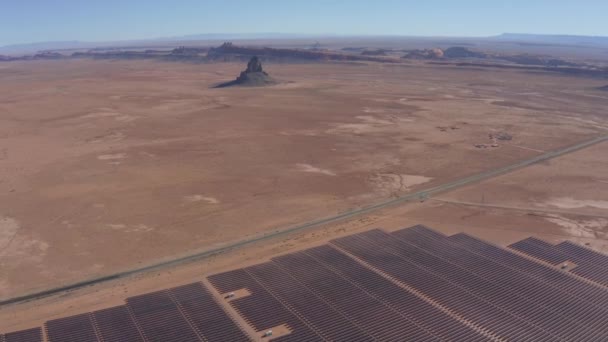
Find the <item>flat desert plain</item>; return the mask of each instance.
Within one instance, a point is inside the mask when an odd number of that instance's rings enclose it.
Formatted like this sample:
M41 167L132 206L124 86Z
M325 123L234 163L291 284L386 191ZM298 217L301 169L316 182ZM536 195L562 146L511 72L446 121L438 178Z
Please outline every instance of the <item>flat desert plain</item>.
M606 93L594 89L604 84L599 80L504 69L454 67L411 63L396 64L356 63L266 64L264 69L283 83L272 87L212 89L214 85L234 78L245 66L235 63L192 64L143 61L70 60L0 63L0 300L148 265L220 247L393 198L506 165L606 134L608 123ZM304 246L334 235L378 226L392 229L422 222L440 230L469 231L501 243L537 233L560 238L604 238L608 228L606 143L410 205L383 211L286 240L269 243L265 252L231 252L224 256L232 261L216 262L215 271L228 264L259 262L262 256ZM129 293L160 288L202 275L200 265L186 267L183 279L165 272L146 286L133 285ZM92 300L98 306L121 301L127 294L114 288ZM5 311L6 329L16 329L32 321ZM66 302L54 314L61 314L74 303ZM47 320L51 312L38 311Z

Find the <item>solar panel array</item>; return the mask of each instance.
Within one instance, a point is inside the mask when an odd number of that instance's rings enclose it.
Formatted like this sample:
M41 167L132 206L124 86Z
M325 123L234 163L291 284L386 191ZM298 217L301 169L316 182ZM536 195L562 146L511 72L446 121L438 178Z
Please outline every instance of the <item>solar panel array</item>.
M0 334L0 342L43 342L42 329L40 328L34 328L30 329L8 333L4 335Z
M608 341L608 270L608 256L569 242L553 245L534 238L525 239L505 249L464 234L447 236L421 225L389 233L378 229L332 240L329 244L274 258L264 263L210 276L208 289L201 282L128 298L125 305L50 321L45 324L46 340L51 342L238 341L258 340L279 341L521 341ZM40 328L0 336L0 342L43 342ZM577 264L573 269L561 269L560 265L566 261ZM241 318L249 334L235 321Z
M160 342L215 341L249 341L250 339L222 308L209 291L201 282L191 284L139 296L128 298L125 305L48 321L45 325L46 338L44 341L41 328L0 335L0 342L137 342L156 341Z
M567 264L569 261L577 265L571 269L572 273L602 285L608 286L608 256L604 255L582 246L580 246L568 241L553 245L547 242L531 237L508 246L513 249L553 265Z

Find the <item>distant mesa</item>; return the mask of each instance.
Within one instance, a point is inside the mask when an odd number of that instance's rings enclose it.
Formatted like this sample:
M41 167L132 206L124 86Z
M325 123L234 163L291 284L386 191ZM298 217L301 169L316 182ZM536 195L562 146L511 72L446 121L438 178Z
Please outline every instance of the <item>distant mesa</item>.
M449 58L486 58L487 54L480 52L474 51L464 47L451 47L443 51L444 57Z
M527 54L504 54L500 53L496 54L488 53L459 46L454 46L444 50L437 48L433 49L413 50L406 51L406 54L401 58L406 59L433 60L442 60L446 61L455 60L470 60L468 59L484 60L497 63L503 63L505 62L522 65L549 67L553 68L564 67L579 67L576 63L561 59L548 56Z
M444 50L438 48L428 49L421 49L407 51L407 53L401 58L408 59L445 59L443 58L451 59L474 58L486 58L489 56L482 52L474 51L470 49L464 47L460 47L451 47Z
M412 50L407 52L402 58L409 59L440 59L444 57L444 53L441 49L437 48L433 49L415 50Z
M387 56L387 51L383 49L378 49L374 50L365 50L361 52L361 55L366 56Z
M608 91L608 85L601 87L600 87L597 89L604 91Z
M235 80L217 85L216 88L221 88L235 86L252 87L256 87L272 85L277 84L277 83L268 73L263 70L262 64L258 57L254 55L248 63L246 70L242 71L238 77Z

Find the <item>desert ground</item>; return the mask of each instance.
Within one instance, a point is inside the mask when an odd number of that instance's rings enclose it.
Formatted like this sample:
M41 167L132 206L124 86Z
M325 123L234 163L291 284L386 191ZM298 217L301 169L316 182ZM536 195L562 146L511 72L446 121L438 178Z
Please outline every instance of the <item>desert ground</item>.
M0 69L0 300L143 266L223 246L376 203L526 159L607 133L608 121L605 111L608 95L596 89L605 81L544 73L431 65L413 62L395 65L371 63L266 64L264 69L283 83L271 87L212 89L214 85L234 78L244 66L239 63L190 64L143 61L72 60L4 63ZM27 328L49 319L118 304L127 296L187 282L227 268L259 262L270 256L322 243L329 238L377 227L390 230L421 223L448 233L466 231L501 245L532 235L555 240L571 239L608 252L608 177L607 142L574 153L417 202L384 209L360 217L248 246L191 264L90 287L63 295L0 309L0 331Z

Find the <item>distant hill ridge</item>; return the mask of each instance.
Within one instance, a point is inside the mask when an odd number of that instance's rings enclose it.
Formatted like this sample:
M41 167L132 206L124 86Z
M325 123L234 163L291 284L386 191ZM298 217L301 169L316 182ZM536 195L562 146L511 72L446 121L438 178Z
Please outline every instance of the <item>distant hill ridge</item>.
M196 34L168 37L162 37L147 39L138 39L118 41L101 41L97 42L87 41L55 41L28 43L13 44L0 46L0 54L20 54L27 53L31 54L39 51L67 49L89 49L103 47L122 47L129 46L154 47L161 43L166 43L184 41L193 41L198 40L205 41L224 40L273 39L292 39L332 37L338 37L337 35L325 34L327 35L311 34L294 34L275 32L277 33L270 32L266 33L212 33ZM608 36L559 35L512 33L504 33L497 36L477 38L482 40L515 41L537 43L546 43L568 45L591 45L595 44L599 45L608 46ZM426 37L430 40L437 39L445 39L441 37ZM402 35L405 38L414 36ZM349 36L339 36L344 38Z
M597 45L608 46L608 36L594 36L572 35L554 35L532 34L504 33L494 37L490 37L491 39L539 43L549 43L565 45Z

